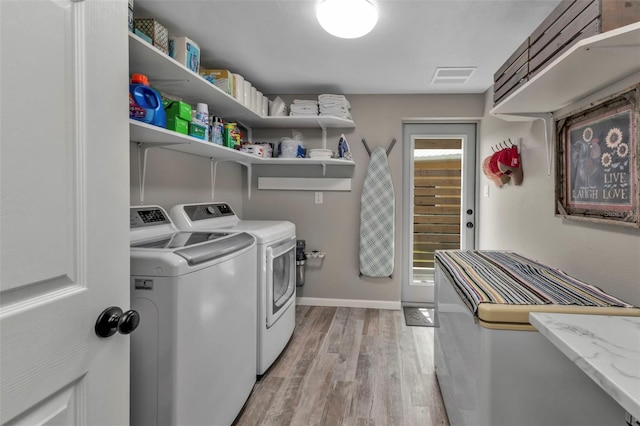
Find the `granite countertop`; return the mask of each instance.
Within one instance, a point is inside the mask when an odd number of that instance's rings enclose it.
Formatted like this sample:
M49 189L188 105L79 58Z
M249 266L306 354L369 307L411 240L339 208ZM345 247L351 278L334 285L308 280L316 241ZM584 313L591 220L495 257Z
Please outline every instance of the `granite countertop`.
M640 420L640 317L544 313L530 313L530 322L536 329L556 346L628 412L636 418Z

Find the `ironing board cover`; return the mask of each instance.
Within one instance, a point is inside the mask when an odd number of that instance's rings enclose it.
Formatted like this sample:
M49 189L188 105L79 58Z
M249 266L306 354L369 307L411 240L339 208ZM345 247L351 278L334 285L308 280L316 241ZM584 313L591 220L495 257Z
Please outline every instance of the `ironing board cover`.
M387 159L386 151L381 147L375 147L371 153L371 157L363 187L361 199L360 232L360 271L362 275L373 277L387 277L392 275L394 263L394 234L395 212L395 200L393 186Z

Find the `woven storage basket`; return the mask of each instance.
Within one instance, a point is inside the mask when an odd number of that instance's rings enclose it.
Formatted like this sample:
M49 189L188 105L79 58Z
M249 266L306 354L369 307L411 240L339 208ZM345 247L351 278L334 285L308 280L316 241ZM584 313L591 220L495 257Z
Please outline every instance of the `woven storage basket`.
M166 54L168 54L168 42L169 36L167 28L165 27L156 20L151 18L136 18L134 21L136 29L151 37L153 45L164 52Z

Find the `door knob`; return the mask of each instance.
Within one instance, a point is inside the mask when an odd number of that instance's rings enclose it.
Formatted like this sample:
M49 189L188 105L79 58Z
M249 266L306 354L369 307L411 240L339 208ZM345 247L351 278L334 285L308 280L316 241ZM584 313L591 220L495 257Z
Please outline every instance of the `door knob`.
M467 222L466 225L467 228L473 228L474 226L472 222Z
M104 310L99 316L95 325L95 333L100 337L106 338L111 336L117 332L121 334L129 334L139 326L140 318L138 311L132 310L123 313L122 309L118 307L111 307Z

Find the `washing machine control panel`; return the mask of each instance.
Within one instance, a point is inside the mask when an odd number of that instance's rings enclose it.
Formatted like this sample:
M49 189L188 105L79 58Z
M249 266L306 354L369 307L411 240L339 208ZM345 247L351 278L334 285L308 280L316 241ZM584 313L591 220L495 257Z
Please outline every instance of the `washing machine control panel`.
M185 212L192 222L200 220L207 220L209 219L235 215L233 211L229 205L225 203L213 203L211 204L195 205L185 206L184 209Z
M130 208L130 228L136 228L167 224L171 224L171 223L166 214L161 208L151 207L142 207L138 208Z

